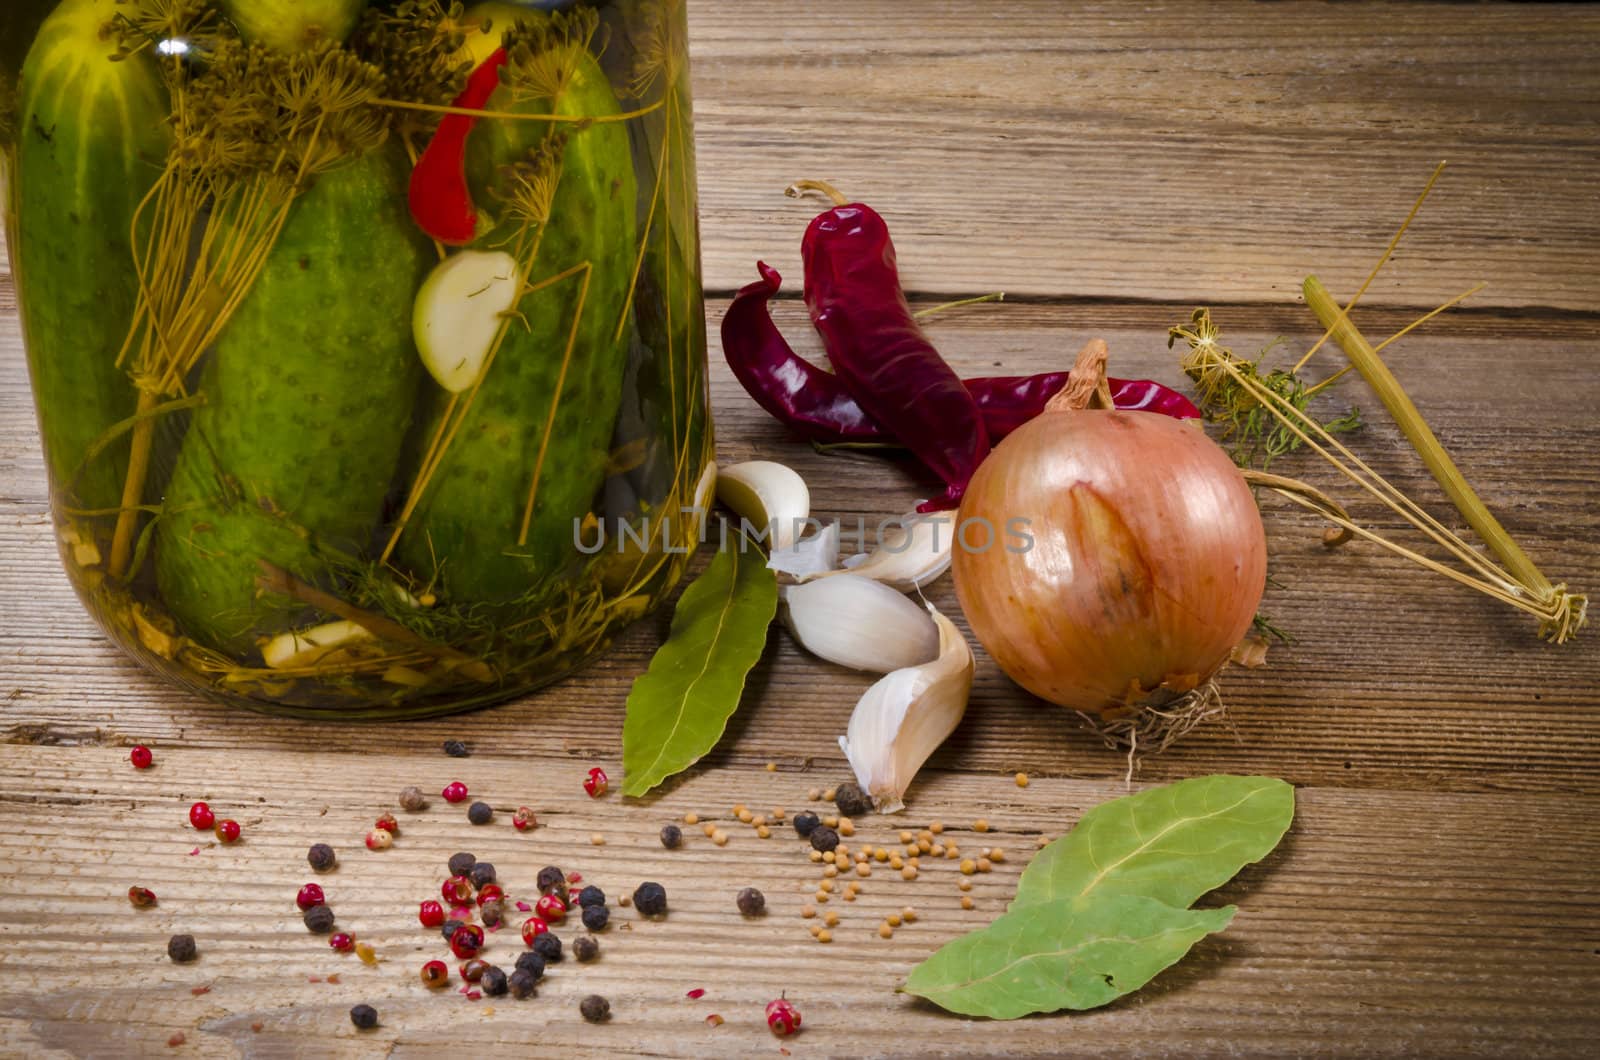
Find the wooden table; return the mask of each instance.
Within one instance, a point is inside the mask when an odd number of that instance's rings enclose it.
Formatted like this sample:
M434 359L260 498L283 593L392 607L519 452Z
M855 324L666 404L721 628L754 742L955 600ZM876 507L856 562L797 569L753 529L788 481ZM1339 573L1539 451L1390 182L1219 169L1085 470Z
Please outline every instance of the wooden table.
M808 659L778 632L728 736L702 765L643 804L584 798L579 781L592 764L617 765L624 695L666 627L666 615L639 624L604 661L543 694L468 717L385 727L297 724L218 707L165 687L116 654L77 606L56 559L10 280L0 276L0 725L0 1052L16 1055L439 1053L535 1047L543 1054L778 1055L761 1007L784 990L805 1012L793 1054L1563 1055L1600 1036L1600 712L1600 630L1560 648L1540 642L1524 617L1365 546L1324 552L1315 522L1268 504L1274 587L1264 608L1296 638L1261 669L1228 674L1229 718L1142 762L1139 784L1221 772L1274 774L1299 786L1297 823L1279 850L1216 895L1242 909L1234 925L1135 996L1093 1013L996 1024L954 1018L892 993L904 973L943 941L1000 913L1038 837L1061 835L1088 806L1123 793L1126 762L1069 716L1020 694L982 655L968 719L917 783L906 822L944 821L966 847L1001 845L1010 856L975 884L976 911L960 911L954 866L936 865L914 884L874 876L824 947L796 913L816 874L796 842L732 825L725 849L692 832L685 851L664 852L656 830L685 811L727 821L732 804L802 809L808 790L846 776L836 738L867 679ZM1348 298L1441 157L1453 165L1356 317L1378 337L1482 279L1485 291L1390 349L1392 364L1471 479L1535 558L1558 580L1600 591L1595 292L1600 281L1600 12L1551 6L1105 5L698 0L692 7L704 243L711 320L762 256L798 282L797 239L811 211L779 194L794 177L827 177L887 214L918 303L1004 290L1009 301L938 317L931 332L962 373L1059 367L1090 334L1108 338L1118 374L1181 381L1164 329L1208 304L1242 351L1281 335L1298 351L1317 333L1295 292L1309 270ZM652 877L670 888L672 917L649 925L621 909L598 964L554 972L535 1002L428 996L415 972L440 946L411 916L457 848L472 848L525 887L545 862L574 866L615 896ZM826 458L788 440L736 386L711 350L720 460L780 458L807 475L820 513L882 516L904 511L927 487L877 460ZM335 955L301 927L292 903L313 840L339 847L341 867L324 881L341 920L378 948L377 969ZM434 791L457 776L503 811L494 826L474 830L438 800L382 855L361 849L361 836L406 783ZM1368 414L1355 443L1372 464L1453 524L1454 514L1361 383L1337 391ZM244 823L246 842L225 850L185 827L185 807L199 797ZM734 890L764 888L772 913L750 924L733 913ZM609 994L615 1018L602 1029L578 1021L577 998ZM171 965L163 943L179 929L199 937L199 963ZM881 916L910 903L922 916L887 942L873 934ZM380 1008L382 1027L359 1037L344 1013L361 1000ZM817 351L796 301L776 315L805 351ZM506 819L518 804L535 806L545 826L521 836ZM1335 486L1315 457L1292 457L1281 468ZM157 909L133 911L123 893L136 882L160 893ZM132 771L126 749L153 745L156 770ZM881 841L902 822L870 820L859 835ZM465 762L440 753L450 736L473 745ZM1356 503L1361 519L1390 528L1384 511ZM948 579L932 598L957 613Z

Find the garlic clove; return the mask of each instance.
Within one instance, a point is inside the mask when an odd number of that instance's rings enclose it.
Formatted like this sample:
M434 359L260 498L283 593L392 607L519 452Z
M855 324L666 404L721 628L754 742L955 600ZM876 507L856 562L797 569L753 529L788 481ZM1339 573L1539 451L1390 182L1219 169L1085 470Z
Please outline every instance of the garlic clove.
M784 595L783 621L799 643L813 654L846 667L880 673L921 665L938 657L941 638L936 624L921 607L887 585L853 575L843 574L788 587Z
M904 809L904 795L920 767L959 725L968 703L975 667L970 646L955 625L929 605L928 610L939 632L939 655L934 661L888 673L862 695L839 742L862 789L872 798L879 813L893 813Z
M283 633L272 638L262 646L262 656L267 667L275 669L289 669L312 665L334 652L372 638L372 633L357 623L346 620L339 620L300 630Z
M716 476L716 498L746 520L771 550L786 550L798 539L810 514L809 490L800 475L788 466L770 461L747 461L721 469Z
M850 573L875 580L904 593L909 593L936 580L951 567L956 527L950 515L942 513L919 515L913 513L881 531L878 546L870 553L846 561L845 567Z
M781 583L800 584L815 578L835 573L838 563L840 532L838 523L831 523L818 533L794 543L786 549L776 550L771 553L767 566L777 572Z
M478 381L507 313L515 306L523 283L517 260L503 251L464 250L454 253L435 266L418 291L413 308L414 341L422 361L437 383L451 393L461 393Z

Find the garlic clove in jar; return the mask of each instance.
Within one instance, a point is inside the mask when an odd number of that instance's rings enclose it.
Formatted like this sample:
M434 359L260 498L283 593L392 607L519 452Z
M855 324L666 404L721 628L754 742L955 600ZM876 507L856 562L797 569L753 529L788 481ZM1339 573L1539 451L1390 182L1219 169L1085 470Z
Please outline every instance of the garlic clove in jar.
M479 380L507 313L512 309L522 288L522 276L516 259L502 251L465 250L454 253L435 266L418 291L413 310L414 340L422 361L437 383L451 394L465 391Z
M881 531L877 548L858 560L846 562L847 572L880 582L903 593L909 593L936 580L951 567L956 524L948 513L921 515L913 513Z
M780 583L800 584L815 578L834 573L838 565L840 531L837 523L830 523L818 533L795 542L786 549L773 549L767 565L778 574Z
M271 669L288 669L311 665L335 652L360 642L372 639L373 635L364 627L349 620L338 620L301 630L286 632L273 637L262 646L263 661Z
M746 521L758 535L770 535L764 539L772 550L788 549L797 540L810 514L809 490L800 475L788 466L773 461L747 461L721 469L716 476L716 498Z
M940 644L939 629L923 608L887 585L847 573L788 587L783 608L783 622L803 647L817 656L853 669L882 673L927 663L938 657Z
M928 610L939 632L939 654L934 661L888 673L865 692L855 708L840 744L862 789L872 798L879 813L893 813L904 809L904 793L925 761L951 734L964 716L976 668L970 647L955 625L929 605Z

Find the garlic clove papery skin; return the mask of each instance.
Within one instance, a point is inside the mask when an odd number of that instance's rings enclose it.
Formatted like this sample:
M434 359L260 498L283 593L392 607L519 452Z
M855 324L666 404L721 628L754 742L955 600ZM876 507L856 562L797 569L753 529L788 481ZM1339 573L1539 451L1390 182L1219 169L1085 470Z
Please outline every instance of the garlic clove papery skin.
M810 514L809 490L801 476L788 466L772 461L748 461L721 468L716 477L716 498L750 524L755 533L762 535L770 550L783 550L792 546L799 537Z
M922 607L884 584L852 575L843 574L788 587L784 594L783 621L799 643L814 655L853 669L883 673L928 663L938 657L940 646L939 628Z
M955 625L929 605L928 609L939 632L939 656L929 663L890 672L871 687L857 703L840 744L858 781L881 814L904 810L904 795L922 765L959 725L969 700L975 666L970 646Z
M838 523L830 523L818 533L795 542L786 549L773 549L767 565L778 574L780 583L801 584L812 579L834 573L838 566L840 531Z
M845 571L880 582L903 593L910 593L937 580L952 564L956 525L949 513L913 514L882 530L877 548L863 557L846 562Z

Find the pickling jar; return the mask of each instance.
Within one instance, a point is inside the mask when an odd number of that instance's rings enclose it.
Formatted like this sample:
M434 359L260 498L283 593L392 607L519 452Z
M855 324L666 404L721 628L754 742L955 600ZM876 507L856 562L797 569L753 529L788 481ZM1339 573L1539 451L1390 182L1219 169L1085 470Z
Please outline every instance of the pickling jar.
M477 5L349 0L9 0L0 21L0 117L7 234L61 557L80 598L112 639L150 669L203 693L261 710L330 718L418 716L473 707L525 692L577 668L674 588L697 541L713 475L684 0Z

